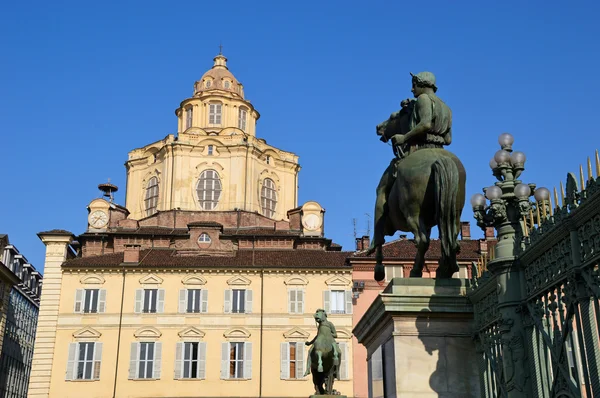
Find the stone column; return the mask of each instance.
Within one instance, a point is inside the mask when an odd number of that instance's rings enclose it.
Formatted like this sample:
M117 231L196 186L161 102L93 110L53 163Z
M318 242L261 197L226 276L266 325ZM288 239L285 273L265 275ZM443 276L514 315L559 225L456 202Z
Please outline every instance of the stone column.
M73 238L72 232L55 230L39 233L38 236L46 246L46 252L44 270L44 285L42 291L33 357L29 384L28 397L49 397L54 351L64 347L55 347L56 332L58 322L62 275L61 265L67 259L68 247Z

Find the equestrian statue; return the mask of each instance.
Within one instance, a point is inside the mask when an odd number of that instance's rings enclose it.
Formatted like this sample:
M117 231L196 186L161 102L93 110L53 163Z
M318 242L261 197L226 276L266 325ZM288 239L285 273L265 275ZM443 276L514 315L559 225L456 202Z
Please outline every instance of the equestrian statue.
M413 267L410 273L410 277L421 277L426 253L429 247L431 228L437 225L441 244L441 257L436 274L436 278L450 278L458 271L457 254L460 249L458 238L460 219L465 200L466 172L460 160L452 153L442 148L452 142L452 114L450 108L436 95L437 89L434 73L422 72L412 76L412 92L415 98L402 101L400 110L392 114L390 118L377 126L377 134L383 142L391 141L395 156L385 171L377 188L373 240L367 254L376 252L375 281L382 281L385 276L382 246L385 242L385 236L393 236L397 231L412 232L417 251Z
M317 309L314 316L317 326L317 334L314 339L305 343L308 346L312 345L308 352L307 361L307 366L305 376L311 373L316 395L337 395L333 387L334 379L338 376L340 367L341 353L338 345L335 340L337 333L335 327L331 322L327 320L327 315L323 309Z

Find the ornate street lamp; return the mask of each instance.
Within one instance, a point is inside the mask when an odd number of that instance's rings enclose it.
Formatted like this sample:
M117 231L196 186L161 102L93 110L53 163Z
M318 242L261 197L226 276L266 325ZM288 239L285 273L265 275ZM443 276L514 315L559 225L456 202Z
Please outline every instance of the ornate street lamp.
M498 242L495 249L495 261L490 261L490 267L502 260L507 261L512 261L522 247L523 239L528 236L528 231L534 226L533 213L535 209L539 226L541 217L545 219L551 210L550 203L550 191L545 188L536 188L535 184L525 184L519 178L524 170L526 155L519 151L513 151L512 146L514 142L513 136L508 133L504 133L499 136L498 142L501 148L494 155L489 164L493 174L498 181L493 185L483 189L485 196L479 193L472 196L471 203L477 225L483 229L491 226L496 229ZM533 195L535 203L529 200Z

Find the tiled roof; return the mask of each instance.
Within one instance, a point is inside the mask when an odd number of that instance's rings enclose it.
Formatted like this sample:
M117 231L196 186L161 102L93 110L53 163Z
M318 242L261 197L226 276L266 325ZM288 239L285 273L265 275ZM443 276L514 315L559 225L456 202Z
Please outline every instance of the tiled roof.
M39 232L38 235L42 234L47 235L73 235L72 232L66 230L58 229L54 229L52 230Z
M389 242L383 245L383 254L385 258L409 259L413 260L417 254L416 247L412 239L400 239ZM479 250L479 240L459 240L461 250L457 257L460 260L471 260L475 261L480 257ZM425 256L425 260L438 260L441 256L441 247L439 239L432 239L428 250ZM374 258L375 254L368 256L362 251L354 254L353 257L361 257L363 258L370 257Z
M108 233L118 235L124 234L125 235L165 235L169 236L174 235L188 235L188 228L178 228L174 229L170 227L147 226L143 226L135 229L121 228L113 228L103 234ZM91 235L96 235L93 233L83 233L82 236Z
M223 234L227 236L300 236L301 232L296 230L278 230L271 228L255 228L239 229L232 228L224 230Z
M231 256L208 255L205 251L198 251L198 255L190 255L189 250L183 255L179 255L176 249L146 249L140 251L140 264L135 266L158 267L193 267L206 268L243 267L294 268L329 268L350 267L346 263L346 258L352 253L337 251L305 250L240 250ZM73 267L118 266L123 262L123 253L117 253L79 258L68 260L63 263L63 267L69 268Z
M201 227L217 227L221 228L224 226L221 224L216 222L210 221L194 221L196 222L191 222L187 224L188 226Z

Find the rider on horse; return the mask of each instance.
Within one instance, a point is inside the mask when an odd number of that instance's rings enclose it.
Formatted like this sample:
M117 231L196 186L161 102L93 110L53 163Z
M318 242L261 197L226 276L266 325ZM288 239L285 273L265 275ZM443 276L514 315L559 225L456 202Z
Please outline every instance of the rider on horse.
M385 209L391 187L395 179L398 162L418 150L424 148L440 148L451 143L452 139L452 114L450 108L435 94L437 90L434 73L429 72L422 72L415 75L411 73L412 79L412 92L416 100L410 98L401 102L402 109L392 114L388 122L400 118L405 120L400 120L399 131L395 131L391 139L396 158L392 160L385 171L377 188L377 195L374 218L376 226L384 222ZM384 235L376 233L367 254L373 253L377 246L384 244ZM387 142L389 137L381 133L382 126L378 126L378 134L382 135L380 140ZM404 154L403 147L408 149L408 154ZM382 228L375 228L375 231L382 231Z
M311 341L307 341L305 345L309 346L314 344L316 340L319 335L330 334L333 339L337 338L337 333L335 327L331 322L327 320L327 315L323 309L317 309L314 315L314 317L318 327L317 334ZM339 348L337 344L334 339L332 346L333 352L334 365L339 366ZM304 376L308 376L311 372L311 356L314 346L312 346L309 350L307 358L307 367ZM320 372L324 372L322 368L317 370Z

